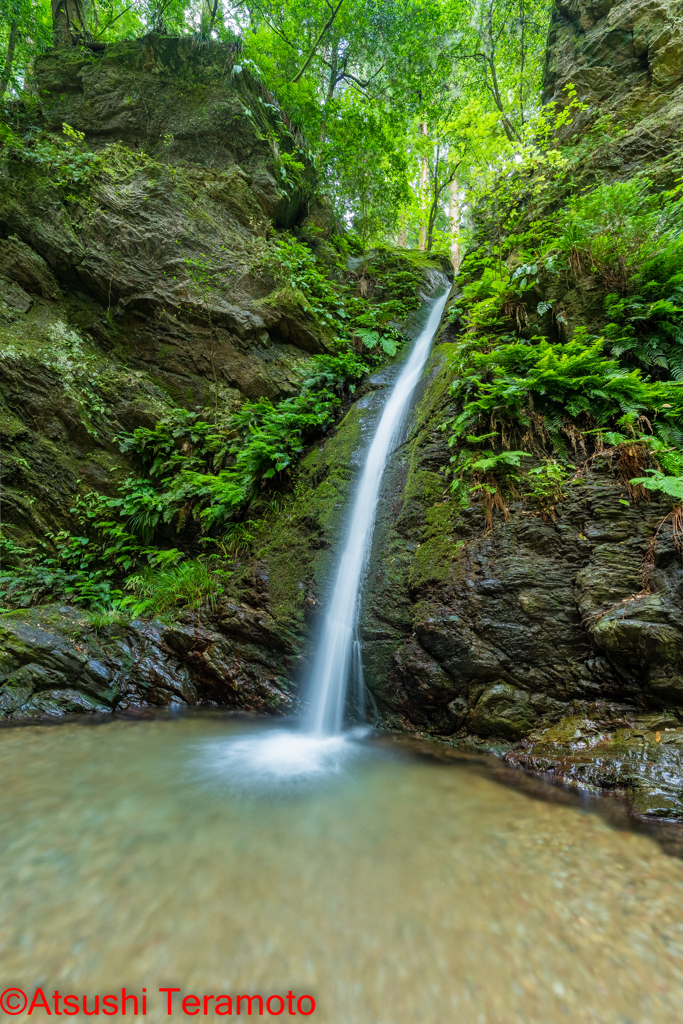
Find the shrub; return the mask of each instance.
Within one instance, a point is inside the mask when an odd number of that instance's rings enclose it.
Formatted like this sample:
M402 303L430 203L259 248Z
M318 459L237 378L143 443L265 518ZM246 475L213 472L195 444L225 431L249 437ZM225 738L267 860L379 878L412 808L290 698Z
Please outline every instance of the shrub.
M680 234L683 223L683 203L671 193L656 194L651 191L652 183L648 178L635 178L629 181L600 186L570 199L564 216L558 245L577 274L599 274L608 286L625 295L633 278L647 265L657 260L665 260L681 250Z
M683 385L673 382L652 382L645 379L639 369L626 370L614 359L604 354L602 339L589 342L578 332L576 337L565 345L541 339L532 345L517 343L498 346L490 353L471 353L470 372L452 384L452 393L466 400L462 413L450 422L451 432L458 437L481 421L501 429L516 427L529 442L535 433L540 441L551 440L560 453L566 454L566 441L562 435L566 423L583 417L585 428L591 423L603 425L626 416L636 416L661 410L664 423L679 421L683 408Z

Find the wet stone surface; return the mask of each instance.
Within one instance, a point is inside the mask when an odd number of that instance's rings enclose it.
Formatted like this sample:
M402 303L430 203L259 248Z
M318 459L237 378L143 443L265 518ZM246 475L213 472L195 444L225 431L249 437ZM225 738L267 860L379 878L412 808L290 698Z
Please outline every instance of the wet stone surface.
M632 812L638 818L683 822L683 723L674 713L641 715L627 713L620 719L597 714L593 717L570 717L547 729L532 733L524 743L508 752L506 761L594 791L605 790L620 792L626 796Z

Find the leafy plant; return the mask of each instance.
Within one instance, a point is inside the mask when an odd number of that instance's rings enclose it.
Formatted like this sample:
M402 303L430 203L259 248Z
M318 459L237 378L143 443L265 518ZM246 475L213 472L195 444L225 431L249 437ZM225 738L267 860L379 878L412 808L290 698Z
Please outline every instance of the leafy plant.
M683 476L670 476L659 470L654 469L650 469L646 472L651 475L631 479L630 482L632 486L640 486L648 490L659 491L675 499L680 502L683 501Z
M554 459L545 459L540 466L529 469L524 489L531 499L544 510L554 506L564 498L563 482L569 477L569 470L567 466Z
M198 612L205 603L211 608L215 607L231 574L227 571L216 568L212 562L206 559L188 559L175 567L164 569L148 569L127 579L125 585L126 593L120 604L134 617L163 615L179 607L189 607Z
M587 343L580 331L565 346L540 338L533 346L520 343L499 345L491 353L472 353L469 357L470 371L452 384L452 393L465 399L463 410L450 424L453 435L460 436L480 420L504 428L514 425L530 443L536 435L539 441L551 440L561 454L566 454L566 442L562 435L565 422L585 417L586 427L592 422L602 425L625 415L639 415L667 406L664 422L676 422L683 410L683 386L674 382L653 382L646 380L639 369L625 370L616 360L605 355L601 338Z
M141 428L121 439L122 450L138 454L141 464L158 483L156 489L144 481L128 482L126 497L105 500L105 504L125 517L128 530L143 529L142 540L147 536L146 530L159 522L183 524L189 514L199 519L204 528L219 526L225 528L265 482L288 470L301 455L307 443L331 424L344 394L349 392L367 369L367 364L350 352L335 356L316 356L311 359L309 373L302 383L300 394L275 404L269 399L249 400L220 426L208 424L195 414L175 412L151 429Z
M683 202L672 193L656 193L652 191L653 182L645 177L637 177L627 181L601 186L569 199L558 244L576 274L598 273L609 288L615 288L622 295L627 293L631 281L647 265L676 253L681 260L681 229L683 225Z

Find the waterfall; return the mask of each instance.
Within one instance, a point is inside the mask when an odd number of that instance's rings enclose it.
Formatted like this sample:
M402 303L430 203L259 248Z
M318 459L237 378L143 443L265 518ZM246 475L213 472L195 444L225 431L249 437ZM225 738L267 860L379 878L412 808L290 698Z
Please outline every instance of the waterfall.
M309 697L311 707L309 729L315 736L329 736L341 732L348 677L357 630L362 576L370 551L381 482L388 457L429 354L433 337L438 327L448 294L447 288L443 295L435 300L426 325L418 337L385 406L368 452L365 465L356 493L345 545L339 565L312 672Z
M205 752L212 778L223 780L234 792L249 793L309 784L314 780L337 776L348 759L360 752L353 731L341 733L348 677L353 672L358 690L354 702L362 715L364 694L361 648L357 633L361 584L370 549L381 482L387 460L427 358L448 294L447 288L445 293L434 301L426 326L417 339L384 408L372 442L355 496L348 532L313 668L309 693L311 712L304 729L280 729L212 744Z

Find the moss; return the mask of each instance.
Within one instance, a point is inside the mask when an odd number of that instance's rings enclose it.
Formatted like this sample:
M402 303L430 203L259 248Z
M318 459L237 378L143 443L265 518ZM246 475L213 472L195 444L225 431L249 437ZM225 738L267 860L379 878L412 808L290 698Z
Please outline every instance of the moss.
M341 519L345 515L350 489L355 475L354 456L361 438L364 411L355 405L344 418L332 437L312 449L297 468L294 499L267 529L272 536L257 551L257 558L268 567L270 597L273 615L285 628L300 630L304 626L306 614L314 612L329 578L335 555L334 546L340 534Z
M454 542L441 540L436 537L424 544L416 554L409 574L410 586L416 590L425 585L435 583L445 583L453 577L453 563L457 560L459 552L463 549L465 542L461 540Z
M468 718L468 726L472 731L481 736L495 735L516 741L528 734L535 726L537 719L537 712L531 703L530 694L503 681L497 681L486 687Z

